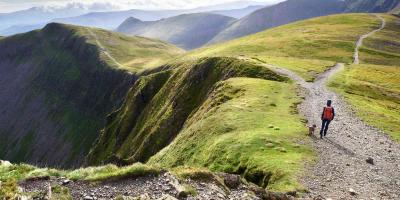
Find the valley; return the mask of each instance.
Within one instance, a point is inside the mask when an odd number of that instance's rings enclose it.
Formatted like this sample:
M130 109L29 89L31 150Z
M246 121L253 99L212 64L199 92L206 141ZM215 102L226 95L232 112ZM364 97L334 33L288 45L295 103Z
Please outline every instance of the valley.
M400 71L400 16L393 14L400 3L395 0L385 0L381 2L352 0L323 2L319 0L290 0L260 8L238 19L216 13L194 13L173 15L164 19L142 20L131 16L114 31L97 28L55 23L49 23L42 29L0 38L0 147L0 199L222 199L400 199L399 181L400 153L400 83L398 78ZM325 138L319 138L321 112L328 99L332 100L336 115ZM308 136L308 127L315 124L317 129ZM280 15L284 11L291 14Z

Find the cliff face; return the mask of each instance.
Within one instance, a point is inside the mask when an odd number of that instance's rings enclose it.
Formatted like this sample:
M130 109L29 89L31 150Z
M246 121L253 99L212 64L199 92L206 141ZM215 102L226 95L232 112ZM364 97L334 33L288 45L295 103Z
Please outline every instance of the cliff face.
M263 78L273 80L285 80L282 77L262 67L249 64L233 58L207 58L187 63L180 63L169 66L169 69L147 76L141 77L132 88L129 92L127 97L121 108L108 117L106 128L103 130L99 140L88 156L88 160L89 164L98 164L112 162L119 164L127 164L139 161L144 162L172 142L175 137L179 134L184 124L206 99L215 86L217 82L233 77L250 77Z
M128 90L137 79L135 75L108 65L100 56L102 49L96 45L88 42L88 36L84 35L81 27L74 27L58 24L49 24L42 30L0 39L0 103L1 107L0 124L0 157L14 162L24 161L41 165L71 167L80 165L104 124L107 114L120 106Z

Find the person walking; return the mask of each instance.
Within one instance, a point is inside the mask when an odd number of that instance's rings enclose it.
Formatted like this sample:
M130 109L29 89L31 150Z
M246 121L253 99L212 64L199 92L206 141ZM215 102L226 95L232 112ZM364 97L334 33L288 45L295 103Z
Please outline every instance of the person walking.
M330 122L334 119L335 115L334 109L332 106L332 101L330 100L327 101L327 106L323 108L323 111L321 116L322 124L320 132L320 136L322 140L323 136L326 136Z

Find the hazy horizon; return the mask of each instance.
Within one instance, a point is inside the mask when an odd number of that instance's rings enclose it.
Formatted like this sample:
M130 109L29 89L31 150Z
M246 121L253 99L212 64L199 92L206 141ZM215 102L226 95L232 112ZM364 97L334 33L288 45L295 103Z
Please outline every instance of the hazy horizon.
M0 0L0 13L8 13L28 9L34 7L38 7L49 10L49 11L60 8L83 9L89 11L110 11L117 10L140 9L152 10L153 9L161 10L174 9L189 9L207 6L212 6L226 3L243 2L244 7L252 2L261 4L276 3L284 0L122 0L118 1L106 0L83 0L81 1L71 0L5 0ZM235 7L227 8L228 9L232 9Z

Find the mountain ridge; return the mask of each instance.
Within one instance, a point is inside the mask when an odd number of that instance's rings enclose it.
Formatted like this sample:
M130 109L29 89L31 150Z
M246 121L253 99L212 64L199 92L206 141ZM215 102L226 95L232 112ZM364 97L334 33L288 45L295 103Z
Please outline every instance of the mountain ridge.
M195 13L193 14L184 14L156 21L144 21L134 18L129 18L116 29L116 31L132 35L138 35L163 40L185 49L193 49L202 46L207 43L219 32L231 24L236 19L218 14L208 13Z

